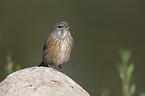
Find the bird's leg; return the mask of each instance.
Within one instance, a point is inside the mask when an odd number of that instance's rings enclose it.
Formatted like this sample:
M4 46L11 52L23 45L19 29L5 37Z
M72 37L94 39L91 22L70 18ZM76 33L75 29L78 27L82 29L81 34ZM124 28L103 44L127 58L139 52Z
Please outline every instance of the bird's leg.
M59 65L59 67L62 71L63 70L62 65Z
M63 71L62 65L59 65L59 67L64 74L65 74L64 69Z

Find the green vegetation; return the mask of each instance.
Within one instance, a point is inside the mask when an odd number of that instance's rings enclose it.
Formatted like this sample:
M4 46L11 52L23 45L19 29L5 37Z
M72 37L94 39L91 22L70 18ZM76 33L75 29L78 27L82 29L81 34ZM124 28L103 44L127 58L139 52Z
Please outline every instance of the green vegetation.
M20 65L18 65L14 64L14 61L12 59L12 53L10 52L9 51L6 58L7 64L5 68L5 72L7 76L8 75L12 73L21 69L22 69Z
M119 52L120 58L120 62L118 66L117 67L119 74L120 77L122 82L122 96L135 96L136 86L137 85L133 82L133 78L132 77L134 76L132 76L135 69L135 64L130 62L131 55L131 51L130 50L120 49ZM105 90L107 89L104 90L104 88L101 93L104 94L101 96L109 96L109 89ZM141 93L140 96L145 96L145 93Z
M122 82L122 96L133 96L135 92L136 88L136 84L132 82L132 75L134 71L135 67L135 65L134 64L129 62L130 60L131 55L131 51L130 50L126 50L122 49L119 51L121 61L118 67L118 71Z

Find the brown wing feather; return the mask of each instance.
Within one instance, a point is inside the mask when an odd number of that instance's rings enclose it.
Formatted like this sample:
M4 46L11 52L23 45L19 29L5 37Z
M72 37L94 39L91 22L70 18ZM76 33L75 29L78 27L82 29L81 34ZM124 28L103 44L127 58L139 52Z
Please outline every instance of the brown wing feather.
M58 50L59 49L54 47L57 46L58 42L58 40L52 36L50 35L49 35L45 43L43 53L43 59L44 63L50 63L54 60L52 59L58 54L55 54L59 52L57 52Z

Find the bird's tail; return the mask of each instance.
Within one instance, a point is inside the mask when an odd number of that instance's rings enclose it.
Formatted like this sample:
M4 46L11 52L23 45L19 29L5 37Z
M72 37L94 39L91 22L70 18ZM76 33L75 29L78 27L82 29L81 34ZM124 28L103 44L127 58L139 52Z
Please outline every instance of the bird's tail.
M38 67L42 66L46 66L43 61L38 65Z

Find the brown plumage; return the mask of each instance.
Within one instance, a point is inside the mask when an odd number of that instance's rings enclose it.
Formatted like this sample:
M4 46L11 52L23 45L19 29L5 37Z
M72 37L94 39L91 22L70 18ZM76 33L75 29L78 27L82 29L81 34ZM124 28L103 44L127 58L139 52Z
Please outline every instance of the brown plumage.
M62 69L61 65L64 63L65 63L69 60L71 52L72 47L74 44L74 42L69 30L70 26L66 23L68 22L59 22L55 24L52 29L50 33L45 42L43 50L43 58L42 63L38 66L48 66L55 65L57 68L58 66Z

